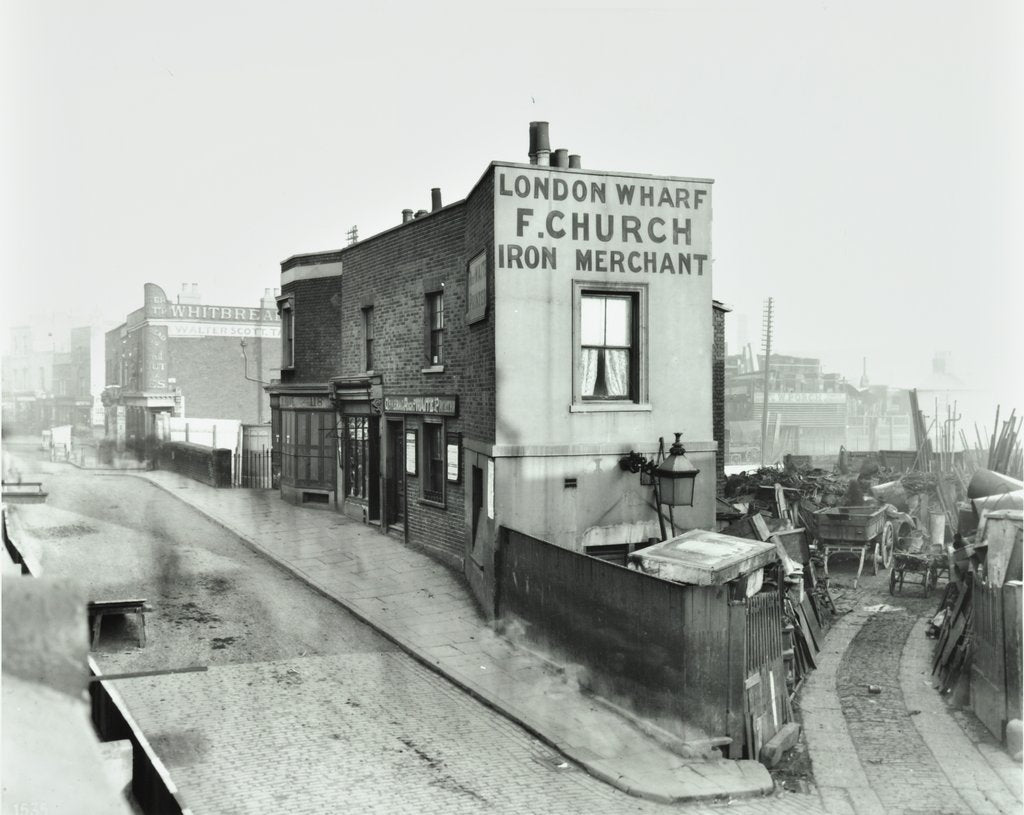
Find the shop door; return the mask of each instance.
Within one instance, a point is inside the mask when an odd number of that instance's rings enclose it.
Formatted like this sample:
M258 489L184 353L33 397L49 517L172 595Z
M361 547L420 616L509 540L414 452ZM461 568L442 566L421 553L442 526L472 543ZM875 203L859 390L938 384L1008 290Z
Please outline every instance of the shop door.
M379 487L380 471L380 421L376 418L369 418L368 451L368 518L372 521L380 521L380 491Z
M386 479L387 489L386 498L387 526L404 525L405 507L405 469L404 446L404 423L400 421L387 421Z

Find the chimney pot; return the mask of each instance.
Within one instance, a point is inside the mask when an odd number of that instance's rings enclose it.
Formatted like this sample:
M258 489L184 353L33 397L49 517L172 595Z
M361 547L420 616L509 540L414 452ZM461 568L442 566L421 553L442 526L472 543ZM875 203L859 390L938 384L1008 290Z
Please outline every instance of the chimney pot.
M442 208L442 200L440 188L431 188L431 203L432 201L431 211L436 211Z
M579 154L570 154L568 158L568 164L569 168L574 169L581 169L581 158Z
M568 150L563 148L555 150L553 154L554 158L553 165L562 168L566 168L569 166L568 157Z
M528 154L530 164L536 164L536 157L537 149L536 145L537 141L537 121L532 121L529 125L529 149Z
M413 219L413 209L402 209L402 223L406 223Z
M543 166L550 166L550 160L549 122L536 122L536 164Z
M415 218L419 218L424 216L427 215L427 211L424 209L420 209L422 210L418 210L415 214Z

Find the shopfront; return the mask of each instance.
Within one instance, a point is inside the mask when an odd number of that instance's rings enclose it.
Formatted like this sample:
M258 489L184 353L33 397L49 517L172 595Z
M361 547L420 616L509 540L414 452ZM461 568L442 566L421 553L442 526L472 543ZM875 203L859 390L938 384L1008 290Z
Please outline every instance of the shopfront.
M315 507L334 508L336 501L336 445L335 410L326 388L321 392L287 393L271 394L272 429L275 449L280 450L279 462L275 462L275 469L279 466L279 480L282 497L292 503Z

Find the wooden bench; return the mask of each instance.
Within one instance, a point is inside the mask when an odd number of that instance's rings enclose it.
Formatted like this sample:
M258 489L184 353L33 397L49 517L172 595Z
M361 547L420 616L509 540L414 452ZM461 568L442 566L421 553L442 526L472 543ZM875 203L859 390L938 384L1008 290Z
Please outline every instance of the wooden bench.
M99 642L102 620L105 615L120 615L135 614L140 647L145 647L146 643L145 624L145 613L152 611L146 599L125 599L117 600L89 601L87 607L88 617L91 634L91 648L95 651Z

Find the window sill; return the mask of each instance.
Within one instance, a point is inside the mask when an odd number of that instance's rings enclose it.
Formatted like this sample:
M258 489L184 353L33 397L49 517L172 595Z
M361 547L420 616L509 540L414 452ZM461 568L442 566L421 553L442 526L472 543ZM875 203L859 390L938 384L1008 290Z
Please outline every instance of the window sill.
M442 509L446 509L446 504L443 502L438 502L422 498L417 499L417 504Z
M648 403L620 402L581 402L571 404L569 408L570 413L594 413L617 412L652 412L652 405Z
M446 370L444 365L435 365L421 369L421 373L426 374L433 374L442 373Z

